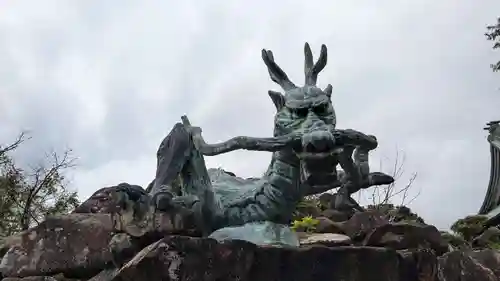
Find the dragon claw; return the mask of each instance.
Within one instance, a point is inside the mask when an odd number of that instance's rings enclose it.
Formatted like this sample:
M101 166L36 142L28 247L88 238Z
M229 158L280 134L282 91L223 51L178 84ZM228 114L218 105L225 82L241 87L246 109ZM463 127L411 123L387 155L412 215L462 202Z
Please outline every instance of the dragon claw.
M394 182L394 178L391 176L384 173L378 172L372 172L374 173L370 173L369 177L370 185L385 185L390 184Z
M167 211L173 208L174 206L173 201L173 197L172 193L168 192L161 192L156 194L153 198L153 202L154 204L155 210L162 211Z
M338 192L335 194L334 209L339 210L350 210L363 211L363 209L350 195L346 189L340 188Z

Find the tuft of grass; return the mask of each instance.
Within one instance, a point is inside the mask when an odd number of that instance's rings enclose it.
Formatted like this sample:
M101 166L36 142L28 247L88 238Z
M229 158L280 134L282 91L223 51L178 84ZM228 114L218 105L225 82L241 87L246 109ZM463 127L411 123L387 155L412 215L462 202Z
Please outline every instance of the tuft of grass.
M316 230L316 226L319 224L319 220L316 219L311 216L306 216L301 219L292 221L292 224L291 228L296 231L301 231L305 232L310 233L314 232Z

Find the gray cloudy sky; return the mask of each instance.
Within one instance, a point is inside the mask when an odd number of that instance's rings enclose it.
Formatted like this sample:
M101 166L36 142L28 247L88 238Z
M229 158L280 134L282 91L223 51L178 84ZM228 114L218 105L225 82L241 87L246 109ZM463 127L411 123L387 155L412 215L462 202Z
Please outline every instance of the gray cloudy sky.
M489 150L482 127L486 122L500 118L500 75L491 72L487 65L499 58L484 37L485 26L495 22L500 6L497 0L341 1L289 1L285 3L256 0L250 1L110 1L0 1L0 142L11 142L20 130L31 130L32 139L18 153L19 162L29 163L42 157L45 149L71 147L80 158L72 183L84 199L100 187L125 181L145 186L154 177L157 146L182 114L187 114L193 123L203 128L205 138L213 143L238 135L271 136L274 108L266 90L279 88L269 78L259 52L264 47L273 50L277 61L297 84L303 81L303 43L308 41L317 57L322 42L329 47L329 63L318 79L321 86L331 83L334 89L333 100L338 114L339 128L351 128L377 135L380 145L372 158L375 170L382 159L384 169L393 164L396 147L406 153L406 173L399 184L404 184L413 171L419 173L412 193L422 192L411 206L429 222L445 228L456 218L477 211L481 205L489 179ZM245 177L262 175L271 157L266 153L236 152L206 159L210 168L219 166Z

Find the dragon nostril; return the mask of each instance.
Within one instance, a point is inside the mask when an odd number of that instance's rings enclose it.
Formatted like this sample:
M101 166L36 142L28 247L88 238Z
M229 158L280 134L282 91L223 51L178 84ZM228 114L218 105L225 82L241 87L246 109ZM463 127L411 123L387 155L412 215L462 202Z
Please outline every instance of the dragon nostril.
M319 152L324 151L325 151L327 147L327 143L324 141L317 141L313 143L314 149Z
M319 148L314 144L316 143L311 142L309 143L307 143L305 147L305 150L309 152L313 152L317 150Z
M333 143L333 137L330 132L321 130L322 131L315 131L308 133L304 135L302 141L303 147L306 151L313 152L322 152L327 150L332 147Z

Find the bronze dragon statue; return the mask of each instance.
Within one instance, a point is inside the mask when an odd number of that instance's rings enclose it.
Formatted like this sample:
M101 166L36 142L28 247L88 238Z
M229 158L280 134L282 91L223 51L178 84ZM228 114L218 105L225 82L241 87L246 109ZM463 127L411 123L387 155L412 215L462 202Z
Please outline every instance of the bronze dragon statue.
M306 196L322 193L338 187L335 208L361 208L349 195L362 189L375 185L391 184L395 179L383 173L369 171L368 153L379 145L376 138L351 129L342 130L336 128L336 115L331 101L332 85L320 90L316 85L318 75L327 64L327 48L323 44L318 61L314 63L310 46L306 43L304 48L305 58L304 70L305 86L296 86L276 63L271 51L262 49L262 58L273 81L282 87L284 93L269 90L269 95L276 108L274 120L274 136L270 138L260 138L240 136L219 144L207 144L202 137L200 128L191 125L187 117L182 116L182 123L177 123L161 144L157 153L157 170L155 179L148 188L150 201L158 212L166 212L173 207L181 205L194 211L197 225L205 234L216 239L241 239L262 244L281 243L291 245L297 244L287 226L298 202ZM226 153L238 149L273 152L266 174L261 178L242 179L220 169L206 169L204 157ZM343 169L337 171L337 165Z

